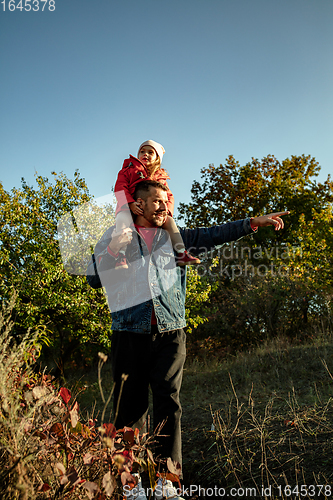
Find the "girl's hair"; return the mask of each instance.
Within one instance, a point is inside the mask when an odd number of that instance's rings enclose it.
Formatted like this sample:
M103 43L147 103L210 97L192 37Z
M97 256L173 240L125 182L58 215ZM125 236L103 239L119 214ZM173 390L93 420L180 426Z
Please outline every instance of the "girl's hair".
M158 154L157 153L157 158L153 166L149 169L149 173L150 175L154 175L161 167L161 160Z

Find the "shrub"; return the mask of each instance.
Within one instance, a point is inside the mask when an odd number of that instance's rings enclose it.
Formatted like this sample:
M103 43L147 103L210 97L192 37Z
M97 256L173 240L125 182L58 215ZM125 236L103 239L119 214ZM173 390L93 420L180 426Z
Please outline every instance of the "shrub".
M142 468L148 472L151 488L155 487L156 465L150 448L154 441L154 435L140 434L139 430L127 427L117 430L112 423L103 423L105 410L111 398L111 393L106 402L101 390L102 399L105 405L100 426L96 419L88 417L86 422L81 420L78 403L67 388L56 388L50 375L33 372L34 362L40 350L40 339L38 333L32 334L30 330L19 342L15 342L11 334L13 326L10 317L14 302L13 298L8 306L4 306L0 318L0 491L2 500L59 499L90 499L123 498L123 486L134 487L138 480L133 474ZM99 375L107 356L100 354ZM176 470L173 464L169 461L170 469Z

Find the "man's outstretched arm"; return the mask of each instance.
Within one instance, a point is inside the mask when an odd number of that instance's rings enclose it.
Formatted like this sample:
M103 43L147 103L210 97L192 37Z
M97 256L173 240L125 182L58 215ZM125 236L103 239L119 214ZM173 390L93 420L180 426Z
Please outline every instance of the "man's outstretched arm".
M289 214L289 210L284 212L279 212L247 219L230 222L221 225L217 225L207 228L184 229L180 229L186 249L195 255L212 250L215 246L224 244L228 242L235 241L247 235L256 232L258 228L273 225L276 231L282 229L284 226L282 216Z

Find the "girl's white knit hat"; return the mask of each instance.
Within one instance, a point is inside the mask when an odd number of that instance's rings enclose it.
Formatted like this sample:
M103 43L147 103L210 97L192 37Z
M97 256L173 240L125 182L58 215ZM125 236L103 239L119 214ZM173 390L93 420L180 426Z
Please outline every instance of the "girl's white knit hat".
M163 154L164 156L165 151L162 145L152 140L147 140L140 145L138 152L138 157L140 151L143 146L152 146L155 150L159 157L161 162L162 162Z

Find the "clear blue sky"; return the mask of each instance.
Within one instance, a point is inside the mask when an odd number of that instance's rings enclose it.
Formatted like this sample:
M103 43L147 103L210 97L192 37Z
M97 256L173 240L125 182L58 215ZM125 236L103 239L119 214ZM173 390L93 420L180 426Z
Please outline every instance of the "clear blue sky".
M109 193L124 159L130 153L135 155L141 142L150 138L163 144L166 151L163 162L171 177L170 185L177 203L190 201L192 181L200 179L200 169L212 163L221 164L230 153L242 163L271 154L282 160L292 155L309 154L316 157L322 166L321 181L332 171L333 143L333 0L55 0L55 11L37 11L9 11L6 0L6 12L0 2L0 179L7 190L19 186L22 175L30 183L34 184L34 172L50 177L50 171L65 172L70 178L78 168L95 198Z

